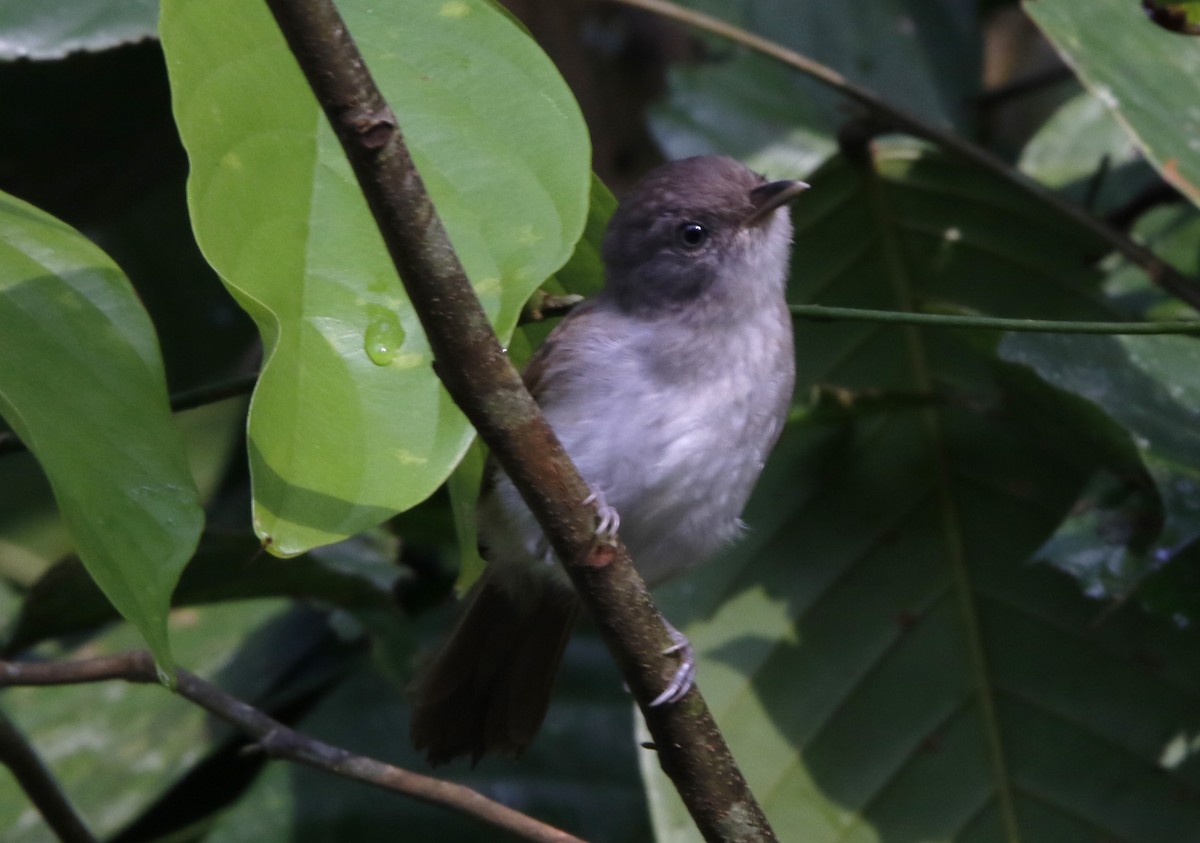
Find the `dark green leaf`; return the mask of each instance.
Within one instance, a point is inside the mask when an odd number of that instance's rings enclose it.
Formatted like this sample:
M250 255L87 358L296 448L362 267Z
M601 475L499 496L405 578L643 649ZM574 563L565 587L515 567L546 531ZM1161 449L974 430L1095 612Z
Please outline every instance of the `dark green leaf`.
M1107 486L1093 489L1062 530L1039 554L1082 578L1096 596L1127 594L1145 574L1200 539L1200 342L1188 337L1096 337L1013 334L1002 343L1001 352L1007 359L1032 367L1047 382L1089 400L1129 432L1153 483L1143 483L1134 475L1107 480Z
M1073 0L1026 0L1024 8L1089 88L1132 133L1163 177L1195 203L1200 203L1200 144L1195 143L1200 133L1200 52L1193 41L1175 36L1150 22L1140 5L1130 0L1092 0L1084 4Z
M685 627L700 656L699 683L751 785L784 840L808 843L1040 840L1079 843L1108 839L1152 843L1185 840L1200 826L1200 768L1191 745L1168 755L1200 727L1200 654L1189 638L1137 612L1091 627L1099 612L1067 575L1028 560L1064 518L1102 457L1082 439L1074 405L1065 413L1054 391L994 357L995 335L959 330L831 323L798 325L799 388L825 383L851 396L910 395L925 402L867 403L871 411L830 422L816 415L791 425L775 453L746 516L751 529L742 544L662 595L666 612ZM1087 233L1066 227L1013 188L960 164L909 148L877 144L862 168L836 159L812 177L813 189L795 204L796 242L792 287L801 302L909 310L931 300L992 315L1102 319L1112 315L1096 294L1101 276L1087 262L1097 245ZM644 760L659 841L696 840L652 758Z
M0 411L42 465L83 564L115 606L140 629L162 665L170 665L166 620L171 592L198 539L204 521L179 431L170 416L162 365L152 325L122 272L96 247L74 230L23 202L0 194L0 379Z
M745 28L825 64L901 106L937 123L963 125L969 100L978 93L979 59L977 23L971 5L950 0L857 0L847 3L780 3L769 0L706 0L687 4ZM850 113L838 95L775 61L714 39L701 62L672 71L669 100L652 115L652 129L671 158L712 152L732 155L775 177L805 176L835 151L835 134Z

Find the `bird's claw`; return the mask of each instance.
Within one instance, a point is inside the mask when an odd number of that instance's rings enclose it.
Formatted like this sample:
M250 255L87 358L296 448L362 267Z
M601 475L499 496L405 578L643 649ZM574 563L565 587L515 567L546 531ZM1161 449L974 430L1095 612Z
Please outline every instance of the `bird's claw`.
M693 686L697 670L694 649L686 637L667 621L666 626L673 644L662 652L666 654L679 654L680 664L665 689L650 703L651 708L665 704L678 702L683 699Z
M621 521L620 516L616 509L607 503L603 494L593 488L590 493L583 501L585 505L595 503L598 511L598 522L596 528L597 538L602 542L608 544L614 544Z

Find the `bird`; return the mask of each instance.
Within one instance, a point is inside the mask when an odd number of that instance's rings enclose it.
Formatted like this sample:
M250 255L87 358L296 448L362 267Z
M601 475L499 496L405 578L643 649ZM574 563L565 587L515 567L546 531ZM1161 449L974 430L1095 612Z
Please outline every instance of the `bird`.
M792 325L785 295L793 237L788 204L809 186L802 181L768 179L730 157L710 155L671 161L650 172L621 200L606 229L601 250L606 275L601 291L569 312L530 359L522 378L591 491L586 502L598 505L597 537L609 540L618 532L650 588L712 557L745 529L739 516L785 423L796 375ZM518 756L535 737L547 712L555 675L580 609L580 599L536 521L506 474L490 465L476 512L481 551L490 564L467 598L467 606L444 646L416 681L409 736L434 766L465 756L476 764L484 755ZM681 663L672 683L653 704L669 704L683 697L694 680L695 658L686 638L668 624Z

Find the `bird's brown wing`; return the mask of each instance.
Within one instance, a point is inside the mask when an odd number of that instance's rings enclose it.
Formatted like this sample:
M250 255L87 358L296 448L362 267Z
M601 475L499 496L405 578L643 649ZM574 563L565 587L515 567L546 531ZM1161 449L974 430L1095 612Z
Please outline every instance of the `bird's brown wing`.
M556 349L567 343L593 319L593 300L588 300L578 305L568 313L550 333L538 349L533 353L522 371L522 377L526 387L539 405L543 403L543 397L555 377L553 363ZM494 485L496 473L500 468L490 453L485 464L480 494L481 498L490 493Z
M553 360L556 355L556 350L576 337L580 331L587 331L586 325L596 318L594 299L579 304L567 314L530 358L522 372L522 376L527 388L540 405L545 392L553 378Z
M572 590L548 585L540 590L526 589L518 600L489 570L475 586L471 600L451 637L417 682L410 732L415 748L425 752L432 765L468 755L475 763L485 754L519 755L535 736L547 711L557 669L580 606ZM522 375L529 390L539 402L556 375L552 362L557 349L585 325L590 309L586 304L576 308L555 328L531 358ZM485 469L481 500L490 494L499 468L490 456ZM487 555L481 536L481 554Z

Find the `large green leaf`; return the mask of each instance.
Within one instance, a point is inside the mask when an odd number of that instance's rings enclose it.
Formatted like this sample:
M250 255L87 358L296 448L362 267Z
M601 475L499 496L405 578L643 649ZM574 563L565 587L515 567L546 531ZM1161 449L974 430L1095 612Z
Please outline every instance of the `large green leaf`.
M1115 488L1112 483L1085 506L1077 506L1061 532L1040 553L1080 577L1100 594L1127 595L1143 576L1200 539L1200 342L1191 337L1149 336L1101 337L1037 335L1008 336L1000 348L1005 358L1034 368L1044 380L1093 402L1129 432L1155 487L1147 490L1134 483Z
M893 102L938 123L964 125L967 103L978 91L978 29L971 5L952 0L860 0L838 3L782 3L765 0L693 0L685 4L748 29L828 65ZM830 90L767 58L715 40L704 62L673 69L668 101L652 113L652 129L671 158L714 152L733 155L764 171L781 176L806 175L835 151L835 134L847 117L846 103Z
M158 0L6 0L0 13L0 59L32 58L37 59L52 59L61 58L72 52L101 50L154 37L156 30Z
M1200 45L1193 39L1176 35L1151 23L1139 3L1122 0L1092 0L1086 4L1070 0L1026 0L1024 8L1090 89L1130 131L1165 178L1195 203L1200 203L1200 145L1195 144L1200 132Z
M424 499L445 479L470 442L471 430L433 375L429 348L343 155L264 4L222 0L199 3L168 0L161 24L178 124L193 167L188 194L198 241L239 302L255 317L268 353L251 409L249 428L256 530L274 553L291 554L354 534ZM374 2L351 0L338 4L378 83L389 100L460 256L501 338L506 340L529 293L568 259L587 218L589 176L587 135L576 105L548 59L505 15L485 0Z
M844 422L815 413L791 426L772 459L747 516L750 533L732 552L662 595L668 616L681 621L700 655L699 684L782 840L809 843L995 843L1019 841L1164 843L1192 839L1200 825L1200 767L1190 740L1200 726L1200 653L1189 636L1130 612L1093 627L1101 607L1085 599L1069 576L1027 561L1066 515L1098 460L1058 392L994 356L994 334L865 324L799 324L797 332L800 390L826 383L843 389ZM799 301L899 309L939 306L1013 316L1101 318L1109 311L1093 294L1100 278L1084 260L1097 248L1089 235L1064 226L1012 188L967 167L904 147L877 145L867 166L836 160L812 177L813 189L796 204L794 290ZM660 842L696 839L649 752L645 759Z
M162 365L153 328L127 280L112 261L78 232L21 201L0 195L0 412L43 466L81 559L112 603L139 628L163 665L170 663L166 624L170 595L199 538L203 517L179 432L170 416Z

